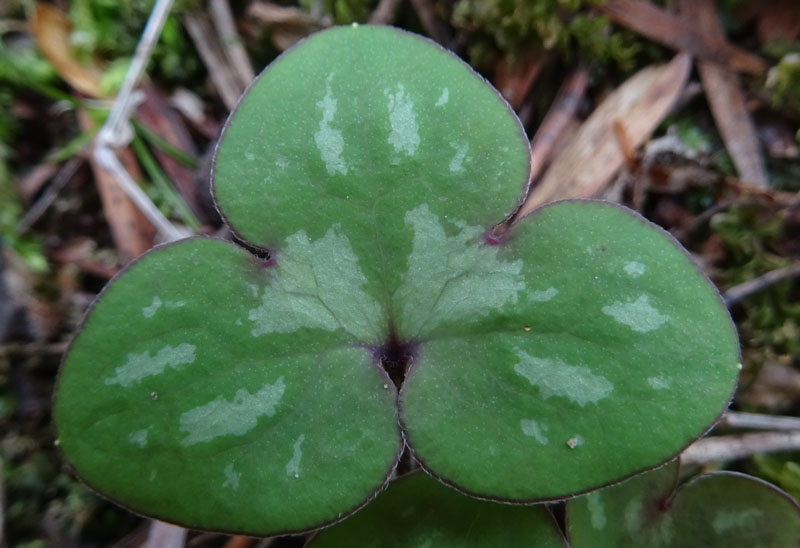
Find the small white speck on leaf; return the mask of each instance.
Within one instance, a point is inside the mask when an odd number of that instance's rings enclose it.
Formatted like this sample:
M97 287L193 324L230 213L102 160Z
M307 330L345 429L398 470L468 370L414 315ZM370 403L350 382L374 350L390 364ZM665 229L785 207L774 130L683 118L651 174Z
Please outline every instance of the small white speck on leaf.
M605 528L607 521L604 510L604 506L601 499L601 495L599 491L595 491L586 495L586 499L590 516L592 527L597 530L600 530Z
M448 103L449 97L449 89L447 87L443 88L443 89L441 94L437 100L435 104L436 107L440 107L443 106Z
M665 378L661 376L652 377L648 378L648 382L651 387L656 390L666 390L671 387L670 382Z
M149 427L144 429L138 430L131 433L128 437L128 441L133 444L141 448L147 447L148 441Z
M142 313L145 318L152 318L163 305L166 309L173 310L185 306L185 301L163 301L158 296L154 296L152 303L148 306L142 308Z
M629 500L625 507L624 514L624 521L626 530L631 534L638 534L641 532L643 517L643 501L641 495L630 500Z
M646 272L646 268L644 264L634 261L628 261L624 266L624 271L630 276L634 278L638 278Z
M225 478L221 488L230 488L234 490L234 491L238 490L240 478L241 478L241 472L236 472L232 463L227 465L223 471Z
M548 428L546 424L541 424L535 420L531 419L522 419L520 422L521 429L526 436L534 438L540 445L548 445L549 441L546 435Z
M570 449L573 449L582 445L586 442L585 441L580 435L576 435L568 440L567 444Z
M293 455L289 462L287 463L285 468L287 476L292 476L295 478L299 478L300 467L302 456L302 445L305 439L305 435L300 435L293 445Z
M469 143L451 143L451 145L456 151L449 165L449 171L455 173L460 173L465 171L463 164L467 158L466 155L469 149Z
M154 316L159 308L162 306L162 301L158 296L154 296L151 304L147 306L142 308L142 315L146 318L150 318Z

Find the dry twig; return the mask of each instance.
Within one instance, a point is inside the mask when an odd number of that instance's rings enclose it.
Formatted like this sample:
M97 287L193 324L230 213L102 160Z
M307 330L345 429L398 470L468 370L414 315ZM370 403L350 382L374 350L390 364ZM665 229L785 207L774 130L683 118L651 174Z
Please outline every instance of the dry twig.
M581 126L565 148L554 160L538 184L532 188L526 201L516 215L517 220L544 203L559 199L594 197L625 163L625 157L615 136L615 126L621 125L632 146L637 146L644 142L667 113L683 88L688 77L691 65L690 57L686 54L678 54L668 64L646 67L628 79L605 99Z
M727 426L732 428L751 429L781 431L800 431L800 417L784 416L741 412L727 411L717 426Z
M522 51L517 54L514 59L509 55L503 57L496 65L492 82L515 111L519 112L533 85L545 64L546 54L542 51Z
M384 25L388 25L392 23L394 19L396 11L402 0L380 0L378 5L371 14L368 20L369 24Z
M28 210L18 224L17 229L20 234L28 230L41 216L50 206L55 200L58 194L72 178L83 163L84 159L78 156L74 156L61 167L48 188L42 195Z
M727 42L720 43L712 42L702 31L694 20L684 17L680 17L644 0L610 0L598 8L618 23L653 40L678 51L686 51L698 57L722 64L736 71L760 75L766 71L766 63L750 53Z
M244 88L238 81L227 60L224 52L212 28L204 14L197 12L185 14L183 20L191 38L209 72L210 77L222 101L230 111L235 107Z
M553 152L557 141L564 129L574 117L585 93L588 82L588 71L583 68L579 68L570 75L563 83L554 101L541 124L531 140L531 179L538 177L542 172Z
M182 548L185 543L187 530L177 526L158 521L152 520L147 540L142 548Z
M63 342L51 343L34 342L32 343L7 343L0 346L0 359L9 358L13 356L38 356L45 355L58 356L63 354L68 349L68 343Z
M129 147L121 147L114 150L107 146L102 146L98 143L93 157L90 162L94 176L94 181L100 195L104 216L109 226L114 243L123 264L152 248L157 227L167 239L173 239L170 234L177 229L165 218L135 181L142 179L141 170L135 156ZM78 120L85 131L89 129L91 122L85 112L79 112Z
M129 122L131 112L141 95L133 92L142 74L171 8L173 0L158 0L154 6L137 47L124 81L106 121L97 136L95 144L94 158L101 167L114 177L123 190L131 200L167 240L181 239L185 234L174 226L158 209L140 187L136 184L120 162L112 149L127 144L132 137L133 132Z
M210 0L209 5L213 23L218 33L234 73L243 89L251 83L255 77L250 60L237 31L228 0Z
M278 49L284 50L290 47L301 39L333 23L332 19L327 16L316 17L296 7L286 7L269 2L256 0L251 3L247 10L247 15L270 27L272 31L271 39Z
M411 0L411 4L415 11L426 34L432 39L446 47L450 47L452 39L451 33L445 24L436 12L434 3L430 0Z
M714 436L699 440L686 449L681 456L681 464L703 464L711 462L718 462L731 461L746 458L755 454L796 450L800 450L800 431L790 431L788 432L764 432L730 436Z
M745 97L741 90L737 73L721 64L698 59L698 69L715 122L741 178L757 186L767 188L767 175L758 140L755 127L745 103ZM713 0L682 0L680 5L683 14L691 20L697 21L700 30L710 43L718 46L724 44L726 39L714 5Z
M775 284L787 279L800 275L800 260L785 267L768 272L763 275L733 287L724 293L724 300L729 307L735 304L750 295L763 290Z

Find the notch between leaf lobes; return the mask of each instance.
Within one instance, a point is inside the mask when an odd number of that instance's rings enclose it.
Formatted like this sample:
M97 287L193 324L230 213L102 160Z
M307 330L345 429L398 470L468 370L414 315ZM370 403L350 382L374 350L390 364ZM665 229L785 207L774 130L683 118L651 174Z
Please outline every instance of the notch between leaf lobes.
M375 364L383 370L392 381L398 391L401 387L411 366L418 355L419 343L402 341L398 336L393 324L390 324L388 332L389 332L386 342L382 345L376 346L371 348Z

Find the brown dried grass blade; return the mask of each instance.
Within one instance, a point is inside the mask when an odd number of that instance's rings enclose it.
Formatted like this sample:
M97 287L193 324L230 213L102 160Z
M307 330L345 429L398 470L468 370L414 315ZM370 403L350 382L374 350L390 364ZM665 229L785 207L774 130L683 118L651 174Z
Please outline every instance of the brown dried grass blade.
M685 86L691 66L691 58L687 53L680 53L668 64L648 67L638 72L608 96L584 123L564 150L553 162L538 185L531 191L528 198L516 216L520 218L534 209L550 201L573 198L589 198L598 194L625 162L625 156L616 135L619 131L614 125L621 125L631 145L636 147L643 143L666 115Z
M736 74L724 66L716 63L700 60L697 65L714 120L741 179L760 187L766 187L768 183L767 175L756 131ZM698 22L701 30L708 40L717 43L722 43L725 39L723 28L719 20L713 0L681 0L681 10L684 16Z
M544 51L526 51L514 57L508 56L503 57L497 64L494 71L493 83L515 111L519 111L538 76L543 68L546 57Z
M665 46L678 51L687 51L699 58L719 63L735 71L761 75L766 71L766 63L758 57L724 40L716 40L706 35L694 19L675 15L646 1L638 0L610 0L598 8L616 22Z
M102 76L102 70L96 66L84 66L73 56L70 40L71 24L65 14L58 9L50 5L39 3L36 7L31 23L31 30L42 53L54 67L60 76L71 86L82 93L92 97L101 97L100 84Z

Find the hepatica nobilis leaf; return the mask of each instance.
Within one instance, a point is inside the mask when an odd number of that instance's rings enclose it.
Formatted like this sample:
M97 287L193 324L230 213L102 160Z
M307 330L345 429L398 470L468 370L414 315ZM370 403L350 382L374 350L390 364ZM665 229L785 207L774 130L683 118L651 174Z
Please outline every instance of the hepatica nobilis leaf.
M679 466L676 462L613 486L570 500L567 505L567 524L572 548L616 548L622 546L635 546L643 548L701 547L708 548L794 548L800 545L800 505L787 494L762 480L738 473L720 472L700 476L681 486L677 486Z
M416 473L395 481L362 512L338 525L323 530L309 543L308 548L332 548L371 547L394 548L418 547L459 548L482 548L494 546L549 548L565 548L566 545L554 519L544 505L527 506L499 504L467 497L452 490L422 473Z
M513 223L500 241L486 234L516 209L528 178L529 147L519 122L498 94L461 61L424 39L388 27L340 27L313 36L275 61L252 86L229 121L217 152L213 188L221 212L239 237L273 253L266 263L234 244L210 239L191 239L147 253L110 284L91 312L62 369L54 413L65 454L86 483L134 510L191 527L261 534L303 530L331 522L363 504L387 482L405 439L427 471L466 492L509 501L552 500L600 486L664 462L712 425L732 394L739 367L735 330L716 292L669 235L625 208L590 201L556 203Z

